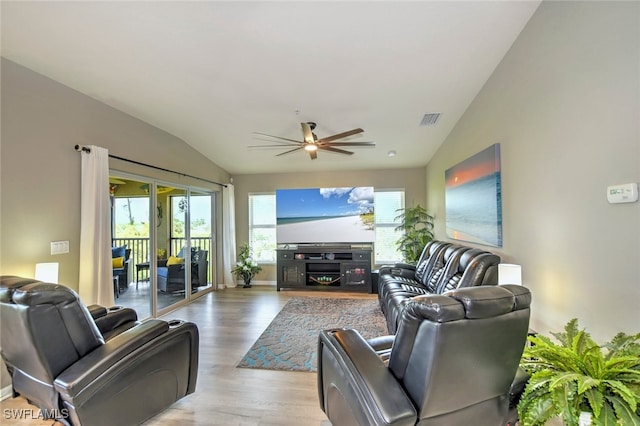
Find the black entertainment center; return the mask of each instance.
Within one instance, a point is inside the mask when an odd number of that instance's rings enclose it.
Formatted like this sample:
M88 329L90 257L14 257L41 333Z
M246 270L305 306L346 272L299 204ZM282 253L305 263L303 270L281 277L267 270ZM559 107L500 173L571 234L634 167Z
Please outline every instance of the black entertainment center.
M371 262L372 244L287 244L280 246L277 250L277 290L286 289L329 290L338 290L371 293Z

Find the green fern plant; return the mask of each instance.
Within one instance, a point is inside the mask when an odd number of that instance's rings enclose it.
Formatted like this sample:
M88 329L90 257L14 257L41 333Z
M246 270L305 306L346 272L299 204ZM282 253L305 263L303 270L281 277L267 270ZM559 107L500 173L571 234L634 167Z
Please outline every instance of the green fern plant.
M595 343L587 332L579 329L577 319L573 319L566 324L563 333L551 333L559 343L540 335L528 336L529 345L525 348L520 366L531 375L518 405L518 412L522 426L534 426L543 425L552 418L560 416L565 424L571 426L577 426L580 412L585 411L592 414L592 425L597 426L602 425L611 426L615 425L634 426L640 425L640 334L630 335L619 333L609 342L601 346Z

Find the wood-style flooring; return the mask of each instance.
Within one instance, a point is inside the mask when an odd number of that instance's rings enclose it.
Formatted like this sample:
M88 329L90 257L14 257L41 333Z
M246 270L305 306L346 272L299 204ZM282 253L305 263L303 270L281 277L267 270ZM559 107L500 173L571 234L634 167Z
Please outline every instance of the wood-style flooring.
M194 322L198 325L200 335L199 370L196 392L184 398L145 423L145 426L162 425L219 425L302 426L311 425L330 426L329 421L319 407L315 373L278 371L238 368L236 365L289 299L298 296L372 298L377 295L321 291L276 291L275 287L255 286L249 289L229 288L209 293L190 304L166 315L162 319L178 318ZM0 404L2 412L0 424L22 426L52 424L52 421L7 419L7 410L23 409L38 410L21 398L3 400Z

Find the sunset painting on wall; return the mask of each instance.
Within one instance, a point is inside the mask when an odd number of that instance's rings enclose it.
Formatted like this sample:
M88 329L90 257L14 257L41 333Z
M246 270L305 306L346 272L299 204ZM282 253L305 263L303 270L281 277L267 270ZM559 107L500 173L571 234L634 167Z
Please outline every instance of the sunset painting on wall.
M446 231L449 238L493 246L502 247L501 171L500 166L500 144L495 144L480 152L445 171Z

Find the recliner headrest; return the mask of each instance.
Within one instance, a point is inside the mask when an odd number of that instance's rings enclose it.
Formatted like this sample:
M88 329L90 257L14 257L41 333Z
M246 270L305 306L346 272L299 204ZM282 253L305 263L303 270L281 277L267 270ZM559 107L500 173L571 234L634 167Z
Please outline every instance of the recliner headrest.
M73 290L65 286L33 280L32 282L14 290L10 303L27 307L37 312L45 307L52 307L58 314L69 338L79 356L83 356L98 346L104 344L104 339L88 310L80 300L78 294ZM2 276L2 287L6 287L8 280Z
M459 268L462 270L466 269L473 260L473 259L482 254L487 253L489 253L485 251L480 249L469 249L461 255L459 264Z
M487 286L471 287L454 290L441 295L426 295L413 297L405 308L405 313L416 318L425 318L435 322L446 322L464 319L478 319L498 316L516 310L524 309L530 307L531 297L529 290L525 287L513 285Z
M454 245L452 244L445 248L443 255L444 260L446 261L454 255L454 254L463 252L469 248L467 248L462 246Z
M515 304L514 297L512 293L495 286L483 286L478 288L468 287L445 293L447 295L459 301L464 306L465 314L465 318L472 319L476 319L487 318L504 314L510 312Z
M430 242L428 247L430 255L438 252L444 246L450 244L445 242L439 241L435 241Z
M52 304L56 305L65 302L73 302L77 300L77 295L74 291L67 287L59 285L36 281L15 291L13 297L13 301L22 305L33 306L43 304Z
M7 276L9 275L0 277L0 302L5 303L13 303L13 295L17 289L30 284L40 282L34 279L15 276Z

